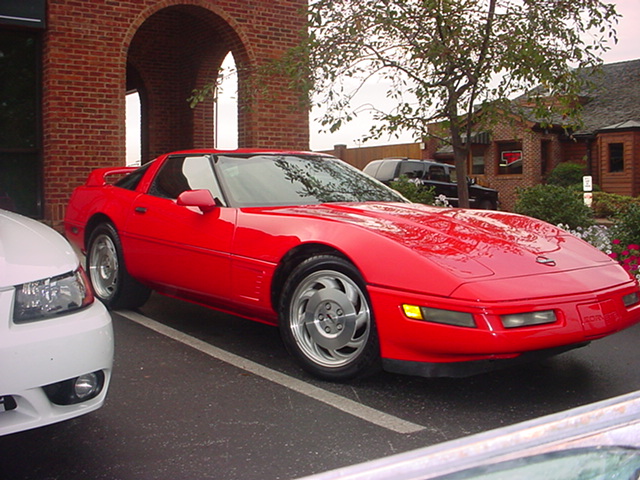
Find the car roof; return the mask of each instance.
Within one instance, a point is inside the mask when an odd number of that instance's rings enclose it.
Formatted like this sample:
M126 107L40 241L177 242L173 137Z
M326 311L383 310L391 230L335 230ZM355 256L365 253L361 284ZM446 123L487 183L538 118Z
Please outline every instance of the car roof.
M206 154L221 155L225 154L246 155L305 155L322 156L330 158L336 158L328 154L324 153L300 150L261 149L255 148L225 149L208 149L195 149L181 150L168 153L166 156L176 155L195 154L203 155Z
M455 169L455 166L447 163L439 162L433 159L414 159L406 157L386 157L381 159L375 160L369 163L380 162L392 161L411 162L417 162L422 163L426 165L435 165L447 167L451 169Z
M441 162L438 162L432 159L414 159L406 157L386 157L380 160L384 160L382 161L390 160L409 161L425 163L435 163L441 165L448 165Z

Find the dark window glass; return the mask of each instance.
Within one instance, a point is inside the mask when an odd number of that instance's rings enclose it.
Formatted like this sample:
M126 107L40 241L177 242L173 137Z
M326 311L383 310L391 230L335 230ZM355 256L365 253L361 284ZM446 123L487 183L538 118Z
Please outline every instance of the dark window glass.
M121 188L127 189L132 191L136 189L139 183L147 170L153 162L148 163L129 174L125 177L118 181L115 185Z
M551 161L552 157L551 152L551 148L552 146L551 141L543 140L541 143L541 174L544 176L552 170L551 165Z
M609 172L624 172L624 143L610 143L609 146Z
M39 38L37 33L25 31L0 30L0 206L9 208L17 212L33 217L41 217L41 176L39 114Z
M421 162L407 161L403 161L400 165L400 176L405 176L410 179L422 179L424 175L425 165Z
M472 146L472 157L471 174L476 175L485 175L485 157L486 147Z
M215 178L211 163L211 158L207 155L199 155L197 156L181 156L171 157L166 160L160 169L152 183L149 192L152 195L167 198L176 199L183 191L204 189L209 190L214 198L216 198L222 202L222 196Z
M523 170L523 159L522 144L518 142L514 142L510 143L504 143L498 144L498 152L499 156L498 171L498 175L522 174Z
M429 179L435 181L446 182L450 182L451 180L444 166L429 166Z
M11 210L33 218L41 217L37 193L41 191L39 159L37 154L25 152L4 152L0 149L0 208Z

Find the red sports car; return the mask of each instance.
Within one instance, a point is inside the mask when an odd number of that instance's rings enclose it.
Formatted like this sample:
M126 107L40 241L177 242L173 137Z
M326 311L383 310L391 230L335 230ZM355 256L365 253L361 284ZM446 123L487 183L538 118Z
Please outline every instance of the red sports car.
M66 236L86 253L87 269L96 294L111 310L140 307L148 298L150 289L279 327L286 347L306 371L329 380L344 380L380 369L423 376L463 376L537 357L560 353L629 327L640 320L640 294L637 282L609 257L571 234L539 220L503 212L441 208L409 203L396 192L332 156L305 152L193 150L166 154L139 168L112 168L93 171L85 185L74 190L65 219Z

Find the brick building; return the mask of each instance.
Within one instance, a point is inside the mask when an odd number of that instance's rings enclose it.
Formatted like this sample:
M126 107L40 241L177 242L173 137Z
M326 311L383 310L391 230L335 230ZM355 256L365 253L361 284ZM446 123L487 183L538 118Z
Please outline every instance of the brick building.
M478 140L472 146L469 175L477 178L478 182L499 190L502 207L510 211L516 202L516 188L532 186L541 183L549 172L560 162L569 162L583 164L587 173L593 176L593 180L606 192L632 196L640 196L640 59L604 65L598 75L590 75L591 87L581 95L581 113L582 127L568 136L561 125L543 129L537 122L521 118L512 118L493 127L490 133L475 136ZM431 142L423 152L423 158L434 158L446 161L452 159L452 153L447 149Z
M164 152L180 149L214 146L214 126L213 101L204 102L191 110L187 100L193 90L215 79L219 68L228 53L232 52L238 71L238 147L309 148L308 113L295 108L298 99L282 79L269 78L269 95L261 98L253 87L257 68L296 43L305 22L303 0L23 0L0 0L0 204L57 226L63 219L66 204L74 187L83 182L90 170L99 167L125 165L125 99L127 92L138 91L141 100L142 162L147 161Z

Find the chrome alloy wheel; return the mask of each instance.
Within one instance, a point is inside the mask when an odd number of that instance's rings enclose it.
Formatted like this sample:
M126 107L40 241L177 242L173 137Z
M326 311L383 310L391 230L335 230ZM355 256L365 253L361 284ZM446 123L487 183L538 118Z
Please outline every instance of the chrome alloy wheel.
M349 276L333 270L321 270L312 273L303 279L292 296L289 319L291 332L297 344L306 357L313 362L324 367L340 367L348 364L357 358L365 347L371 332L371 313L366 297L360 288Z
M118 281L118 257L116 248L111 237L105 233L97 236L91 245L89 255L89 276L94 289L98 297L103 300L111 298L116 292Z

